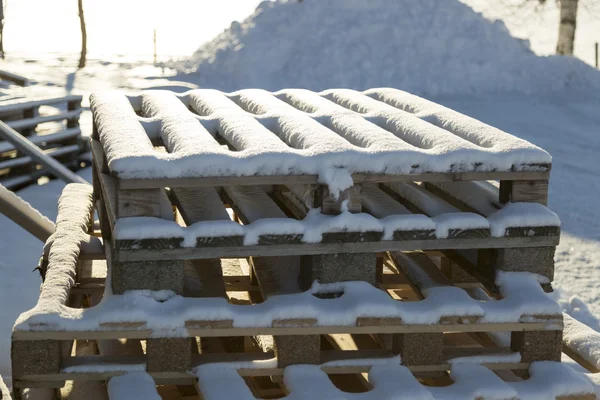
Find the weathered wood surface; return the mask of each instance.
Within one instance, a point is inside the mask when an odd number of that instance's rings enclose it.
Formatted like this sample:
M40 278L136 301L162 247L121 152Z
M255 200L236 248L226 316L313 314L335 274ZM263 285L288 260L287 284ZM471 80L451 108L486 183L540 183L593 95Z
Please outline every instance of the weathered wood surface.
M307 184L319 184L318 175L280 175L278 176L257 176L225 177L219 176L191 178L155 179L119 179L119 187L125 189L161 188L168 187L203 187L226 186L245 186ZM441 181L469 181L492 180L539 180L548 179L550 171L500 172L457 172L435 173L420 173L401 175L353 174L352 177L355 184L363 183L398 182L411 182L420 181L424 182Z
M421 249L426 250L452 249L495 248L507 248L540 247L554 246L558 244L558 237L534 237L472 238L430 239L375 241L336 241L328 243L297 243L246 245L234 245L232 240L227 240L228 245L210 246L191 248L184 247L172 248L172 242L164 242L162 249L131 248L131 241L121 246L117 240L116 246L119 250L117 257L120 261L153 260L197 259L210 258L237 258L249 256L277 256L323 254L348 253L364 253ZM170 249L164 253L163 249Z

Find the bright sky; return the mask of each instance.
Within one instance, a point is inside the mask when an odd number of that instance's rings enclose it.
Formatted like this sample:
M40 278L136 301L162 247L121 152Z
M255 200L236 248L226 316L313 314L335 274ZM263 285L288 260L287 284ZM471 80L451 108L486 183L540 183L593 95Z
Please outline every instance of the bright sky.
M159 56L186 55L193 53L202 43L207 41L228 27L233 20L242 20L251 14L260 2L259 0L83 0L88 36L88 53L92 56L123 54L130 55L151 55L153 51L153 29L157 28L157 46ZM79 52L81 44L81 38L77 8L77 0L4 0L7 7L5 18L4 43L7 53L12 51L29 53L52 52Z

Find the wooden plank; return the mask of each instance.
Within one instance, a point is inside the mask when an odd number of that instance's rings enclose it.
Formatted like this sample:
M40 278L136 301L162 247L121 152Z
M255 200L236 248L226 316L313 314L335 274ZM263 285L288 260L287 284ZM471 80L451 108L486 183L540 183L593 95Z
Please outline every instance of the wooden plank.
M28 86L29 82L27 78L17 74L4 70L0 70L0 79L9 81L19 86Z
M11 100L10 102L6 102L0 103L0 113L5 113L29 108L38 107L44 105L52 105L64 103L68 103L70 101L81 101L82 96L78 95L66 95L68 96L48 97L36 97L38 98L24 97L25 98Z
M522 181L510 180L500 180L500 202L505 203L508 201L517 202L534 202L547 205L548 193L548 179L541 179L537 180L526 180Z
M433 217L449 213L457 213L461 211L457 208L425 189L424 185L420 185L413 183L403 184L405 183L381 184L381 189L386 193L406 206L415 213L424 214ZM448 229L448 239L459 238L483 238L490 237L491 233L489 228L482 228L478 229Z
M296 293L301 291L297 284L300 267L300 257L285 257L249 257L248 261L260 288L264 300L274 296L284 294ZM295 364L314 364L319 362L320 340L319 335L290 335L292 336L258 337L257 342L264 351L274 348L279 367ZM224 190L235 206L236 214L247 224L269 218L287 218L287 216L267 194L259 188L243 187L229 187ZM259 242L264 244L268 243L273 244L294 240L298 243L300 238L292 235L263 235L259 238ZM274 327L279 324L274 320Z
M476 237L472 238L400 240L365 242L343 242L335 241L331 243L311 243L265 244L241 246L236 245L190 248L173 248L169 247L160 250L137 249L123 250L119 251L117 257L119 261L164 260L218 258L241 258L249 256L282 256L345 253L371 253L420 249L427 250L450 249L448 250L482 248L511 248L556 246L559 242L559 237L533 237ZM170 252L164 252L167 248Z
M39 125L47 122L67 120L73 119L79 117L82 111L81 109L77 109L57 114L34 117L35 118L28 118L12 121L7 121L7 125L14 129L19 129L35 127ZM74 128L73 126L68 128Z
M163 214L162 201L161 197L162 193L162 189L140 189L136 190L117 190L116 195L116 214L117 218L144 216L160 218Z
M68 183L87 183L84 179L75 174L59 162L41 151L40 148L23 136L11 128L7 126L4 122L0 121L0 136L11 143L21 151L45 166L45 168L55 176Z
M484 332L562 330L562 325L560 321L548 320L537 322L483 323L477 322L470 324L447 323L443 324L410 325L406 324L397 325L349 326L323 326L269 327L219 328L203 327L199 328L189 327L188 332L191 336L210 337L233 336L282 335L301 335L343 333L354 334L393 333L420 333L443 332ZM52 340L90 339L146 339L150 337L156 337L156 333L149 329L138 329L134 330L122 329L106 329L94 331L58 331L54 330L22 331L14 330L12 336L13 341L24 341L45 339Z
M39 375L30 374L23 376L23 380L50 382L69 380L103 380L126 373L128 366L144 361L138 357L109 357L96 356L82 357L72 357L64 362L65 367L94 364L102 364L101 358L106 363L124 365L122 370L117 369L99 372L69 373L62 372L53 374ZM462 349L445 349L442 364L427 366L407 366L416 377L421 377L428 372L447 371L450 367L448 360L458 357L466 357L480 354L485 350L487 354L507 354L507 350L503 348L466 348ZM268 360L273 355L266 353L248 353L244 354L205 354L193 356L192 366L196 366L220 361L225 362L248 362ZM321 357L328 362L361 358L376 358L389 357L389 352L382 350L359 350L349 351L332 350L323 351ZM336 366L321 365L321 369L328 374L345 374L368 373L372 365L366 364L351 366L341 365ZM238 372L242 377L282 375L283 368L238 368ZM482 365L494 371L515 370L528 369L529 363L515 363L499 362L497 363L483 363ZM170 371L168 372L150 372L151 376L166 380L188 378L194 378L193 373ZM21 385L18 387L31 387Z
M217 192L214 188L177 188L172 191L173 199L177 207L176 218L180 224L189 225L204 221L216 221L223 220L230 221L229 215ZM184 287L184 293L189 297L218 297L227 299L227 295L221 262L219 258L199 260L186 260L184 267L185 276ZM244 337L220 338L221 343L224 349L230 352L239 352L244 350ZM206 340L199 338L199 352L206 352Z
M232 186L224 188L226 198L236 213L236 216L245 224L250 224L255 221L269 219L285 219L289 217L286 214L262 189L255 187ZM291 234L263 234L259 236L258 243L261 245L298 244L302 243L302 236Z
M6 160L0 162L0 170L12 168L16 168L22 166L30 164L37 164L31 157L27 156L23 156ZM72 145L68 146L65 146L43 150L44 153L54 158L63 156L72 153L79 153L82 149L77 145Z
M69 129L65 129L57 132L34 135L29 136L26 138L33 143L39 146L45 143L53 143L60 142L74 138L80 136L81 132L80 128L71 128ZM0 141L0 153L4 153L16 150L13 144L7 141Z
M319 184L318 175L280 175L278 176L258 176L224 177L220 176L206 177L139 179L119 179L119 188L126 189L161 188L168 187L203 187L228 186L288 185ZM539 180L548 179L549 175L549 171L523 171L513 172L507 171L473 172L420 173L399 175L385 174L353 174L352 176L355 184L367 182L407 182L448 181L513 180Z

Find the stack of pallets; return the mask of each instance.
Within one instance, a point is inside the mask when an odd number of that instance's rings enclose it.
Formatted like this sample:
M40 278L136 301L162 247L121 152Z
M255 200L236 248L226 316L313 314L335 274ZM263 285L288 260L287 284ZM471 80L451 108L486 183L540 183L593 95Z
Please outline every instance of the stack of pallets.
M250 89L230 94L200 89L178 96L168 92L147 92L136 98L115 94L92 95L94 188L70 184L61 198L56 232L47 245L41 265L46 277L37 306L19 318L12 333L13 379L16 388L62 387L65 381L108 380L109 398L126 398L131 385L170 398L226 399L231 398L343 398L352 392L370 392L373 398L529 398L533 394L562 399L595 398L590 382L560 363L563 320L560 307L543 292L552 290L554 250L560 235L560 221L546 206L551 158L544 150L470 118L401 91L381 89L364 92L333 90L320 93L290 89L275 93ZM103 237L104 252L92 250L93 235ZM80 356L81 346L93 347L95 355ZM99 215L98 227L91 221L94 209Z
M70 168L79 169L81 161L81 155L89 150L88 142L82 139L79 118L82 111L81 106L82 97L77 95L50 97L31 97L0 99L0 120L26 137L45 152ZM44 168L28 156L19 151L9 141L0 141L0 184L12 190L16 190L32 183L42 176L48 175Z

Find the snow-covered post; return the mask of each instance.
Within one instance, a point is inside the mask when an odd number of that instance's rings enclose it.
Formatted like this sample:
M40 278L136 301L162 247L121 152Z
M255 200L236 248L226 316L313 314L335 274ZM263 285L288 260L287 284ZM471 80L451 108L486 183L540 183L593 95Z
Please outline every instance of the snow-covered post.
M579 0L560 0L560 20L558 40L556 50L557 54L566 55L573 55L574 45L576 26L578 3Z

